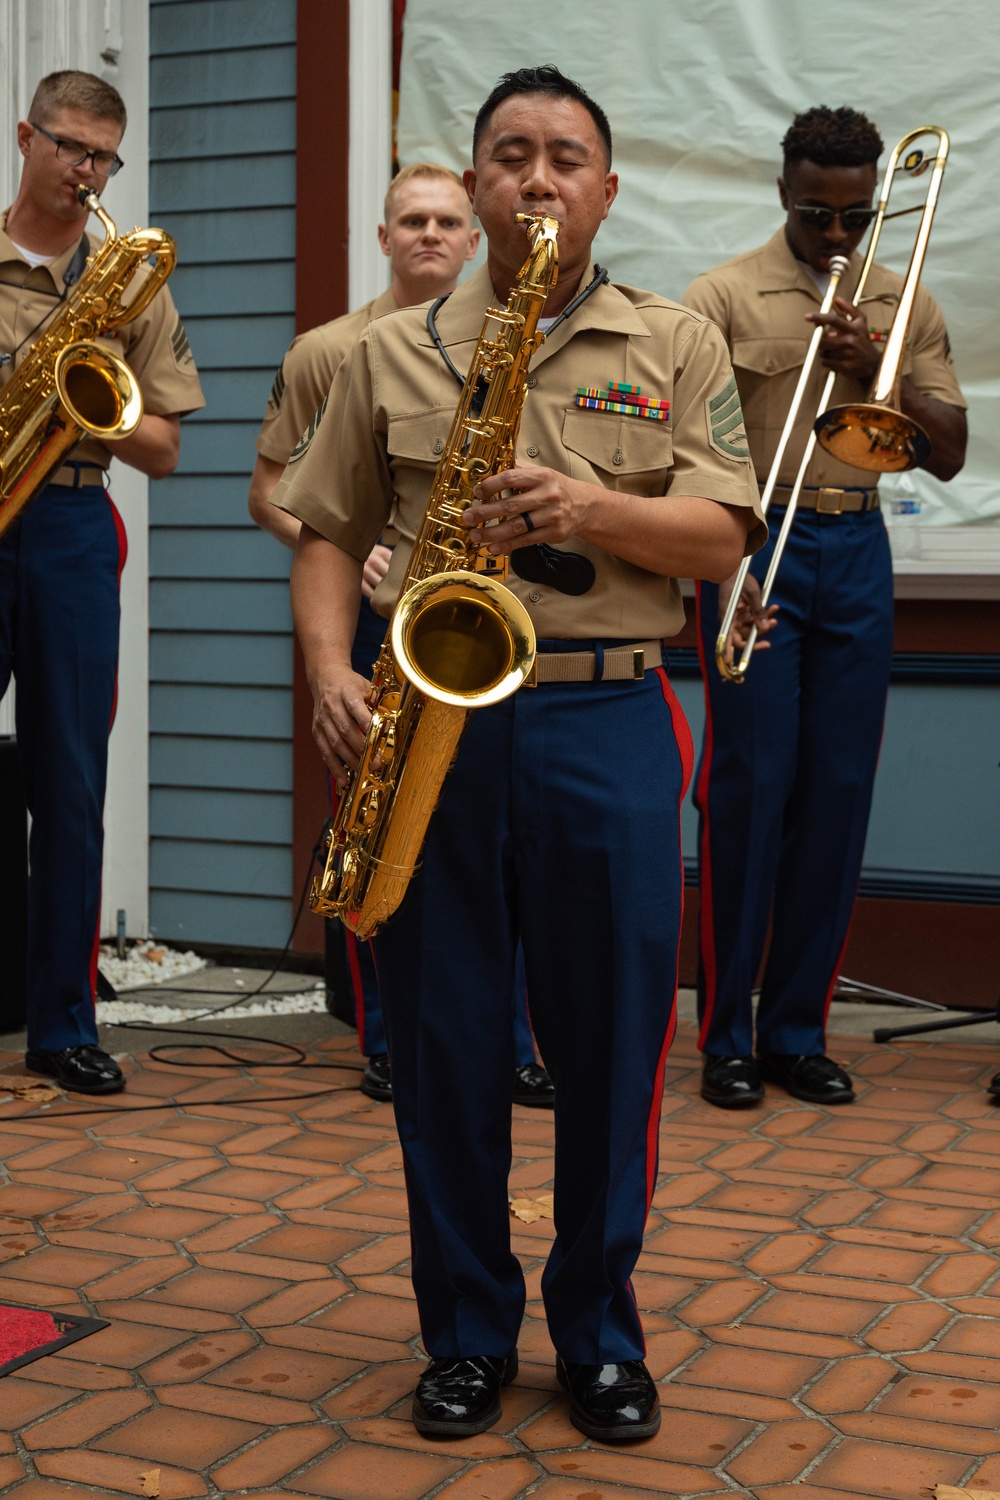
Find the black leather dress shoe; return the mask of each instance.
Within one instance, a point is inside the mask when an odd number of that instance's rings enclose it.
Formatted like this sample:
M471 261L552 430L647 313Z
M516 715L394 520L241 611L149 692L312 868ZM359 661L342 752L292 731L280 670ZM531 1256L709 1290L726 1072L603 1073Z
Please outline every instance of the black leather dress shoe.
M113 1093L125 1088L125 1080L118 1062L96 1046L80 1045L65 1048L55 1053L28 1050L25 1055L26 1068L31 1072L54 1077L61 1086L73 1092L100 1094Z
M1000 1103L1000 1073L996 1073L988 1085L987 1091L994 1102Z
M660 1424L659 1398L655 1385L643 1361L602 1364L575 1364L566 1362L560 1356L557 1360L557 1378L572 1397L570 1418L574 1426L588 1436L606 1442L627 1442L651 1437L658 1431Z
M534 1062L514 1068L513 1103L535 1107L553 1108L554 1104L554 1087L550 1076L544 1068Z
M700 1094L706 1101L723 1108L746 1108L758 1103L764 1098L765 1092L761 1082L756 1063L752 1057L705 1056Z
M793 1097L811 1103L831 1105L852 1102L855 1096L850 1076L832 1060L824 1055L808 1056L773 1054L763 1054L758 1059L759 1074L768 1081L778 1083Z
M369 1097L379 1100L392 1101L392 1090L389 1059L387 1054L378 1054L368 1058L359 1086L360 1090Z
M514 1379L518 1370L517 1350L506 1357L433 1358L419 1380L413 1401L412 1417L415 1426L421 1434L460 1437L475 1435L494 1425L501 1416L500 1390Z

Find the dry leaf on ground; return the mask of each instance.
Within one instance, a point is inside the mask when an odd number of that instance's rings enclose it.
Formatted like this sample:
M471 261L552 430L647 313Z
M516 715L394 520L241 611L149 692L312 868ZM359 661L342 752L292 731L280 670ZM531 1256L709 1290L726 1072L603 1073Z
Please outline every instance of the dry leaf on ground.
M143 1496L152 1497L158 1497L160 1493L159 1479L161 1470L156 1468L139 1475L143 1485L141 1492Z
M542 1218L553 1219L553 1193L545 1193L532 1200L526 1197L510 1198L509 1203L511 1213L520 1220L530 1224Z
M934 1491L935 1500L1000 1500L1000 1492L992 1490L970 1489L940 1484L935 1486Z
M61 1097L61 1089L38 1078L16 1075L0 1075L0 1097L7 1093L12 1094L16 1100L31 1103L45 1103Z

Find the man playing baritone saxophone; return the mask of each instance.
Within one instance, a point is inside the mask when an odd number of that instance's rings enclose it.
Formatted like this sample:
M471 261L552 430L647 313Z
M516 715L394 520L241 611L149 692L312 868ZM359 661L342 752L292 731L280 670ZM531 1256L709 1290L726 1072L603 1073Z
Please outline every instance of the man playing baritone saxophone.
M611 285L594 269L591 244L617 193L607 117L579 86L548 65L505 75L478 113L466 186L488 240L488 262L439 309L437 330L447 358L464 374L472 361L488 304L505 304L528 248L518 214L546 214L559 221L560 277L543 310L548 337L532 363L515 467L482 482L465 520L475 538L528 573L508 581L533 618L539 642L538 683L472 714L428 831L422 866L395 916L375 939L409 1202L413 1281L429 1363L417 1386L412 1414L421 1433L466 1436L499 1420L501 1388L515 1377L526 1284L510 1246L507 1182L511 1159L511 982L518 939L523 943L533 1028L555 1084L555 1239L541 1284L548 1323L577 1428L604 1441L650 1437L659 1427L658 1394L645 1365L642 1327L630 1285L656 1174L658 1121L665 1057L672 1037L682 880L678 812L690 765L691 740L662 665L661 637L677 632L683 619L677 576L725 578L766 535L739 427L722 434L713 415L733 376L721 336L710 322L648 292ZM402 539L372 602L389 615L456 407L456 383L421 309L373 322L339 370L324 419L306 453L290 466L280 504L303 522L292 574L293 608L315 700L315 737L339 785L357 763L370 713L349 657L365 556L390 516Z
M258 524L294 549L301 523L269 502L292 452L318 419L338 367L358 336L373 319L453 292L464 264L474 257L480 238L461 179L447 167L425 161L405 166L390 182L384 205L384 222L377 227L380 250L390 261L391 287L360 309L299 335L290 346L276 377L256 445L258 453L249 493L249 513ZM347 946L347 966L353 988L360 1047L368 1059L358 1087L370 1097L391 1101L391 1076L375 966L369 943L359 943L352 932L337 924ZM370 552L363 571L361 602L352 651L352 665L361 677L369 677L385 636L386 621L370 608L370 597L387 570L391 549L380 540ZM551 1106L552 1084L546 1072L536 1062L521 973L517 974L513 998L515 1049L514 1100L541 1107Z
M104 485L112 455L154 479L171 474L179 457L179 415L205 405L187 340L169 292L161 288L146 310L102 341L124 358L138 379L146 411L132 435L106 443L85 438L0 541L0 692L15 676L17 739L28 807L31 813L27 975L27 1066L75 1091L104 1094L124 1087L119 1065L97 1046L94 993L99 925L107 742L115 707L119 620L118 582L126 551L125 529ZM16 136L23 163L17 198L0 220L0 376L6 382L71 292L79 296L88 254L102 242L86 235L87 213L76 196L77 184L100 194L122 163L117 153L127 121L123 101L115 89L92 74L66 71L42 79Z
M699 622L706 691L706 732L697 782L701 898L699 998L704 1099L721 1107L751 1106L763 1097L763 1079L810 1103L844 1104L854 1097L849 1075L825 1054L825 1018L841 961L859 878L888 688L893 632L893 572L874 474L845 465L817 446L809 465L766 617L761 620L759 582L770 563L771 547L756 555L740 608L745 620L756 616L767 639L740 687L722 680L713 665L714 643L729 594L708 581L699 588ZM838 373L830 405L865 400L895 314L903 279L875 263L860 308L852 303L862 264L857 248L872 220L881 139L871 122L854 110L819 107L796 116L783 141L784 167L778 186L786 221L768 243L696 278L682 300L717 323L729 344L758 482L765 485L815 324L826 331L781 468L769 518L776 537L830 370ZM909 328L899 403L929 435L933 449L925 467L939 479L951 479L965 461L966 419L941 310L921 286ZM851 258L833 311L819 313L835 254ZM751 997L771 920L771 938L756 1017L756 1060Z

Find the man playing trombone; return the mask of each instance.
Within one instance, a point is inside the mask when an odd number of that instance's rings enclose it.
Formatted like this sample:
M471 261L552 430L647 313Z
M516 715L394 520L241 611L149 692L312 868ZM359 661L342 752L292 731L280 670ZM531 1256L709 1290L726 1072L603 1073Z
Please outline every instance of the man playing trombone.
M827 374L837 374L831 403L862 401L875 375L900 295L903 279L874 263L859 307L852 300L862 267L857 248L872 220L881 138L869 119L852 109L816 108L796 116L783 141L784 167L777 185L787 221L768 243L697 278L682 300L718 323L729 343L752 458L762 489L768 479L814 326L823 328L820 348L775 479L770 543L756 556L742 594L735 635L755 622L763 646L742 686L723 681L712 655L730 591L707 583L699 586L699 629L706 689L706 730L697 784L701 892L699 994L704 1099L724 1107L750 1106L764 1097L763 1081L777 1082L794 1096L816 1104L853 1100L851 1078L825 1054L825 1019L844 950L861 864L888 687L893 632L892 568L874 473L848 466L818 447L809 462L769 608L760 609L760 584L822 400ZM918 287L903 364L899 406L931 439L925 469L949 480L965 462L966 418L941 311L926 289ZM819 310L836 256L849 258L838 295L827 313ZM771 939L756 1018L756 1060L751 996L771 922Z

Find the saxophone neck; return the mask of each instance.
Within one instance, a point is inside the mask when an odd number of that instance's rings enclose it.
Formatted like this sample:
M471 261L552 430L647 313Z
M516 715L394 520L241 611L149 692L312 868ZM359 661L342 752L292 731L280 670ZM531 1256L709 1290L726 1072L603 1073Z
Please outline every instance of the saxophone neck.
M530 244L529 253L518 274L516 286L519 293L530 296L542 294L542 302L558 281L558 221L550 216L518 214L516 219L525 225Z
M81 204L99 219L105 232L105 246L109 245L115 241L118 237L116 225L101 204L98 195L93 189L83 185L79 185L76 190L77 196Z

